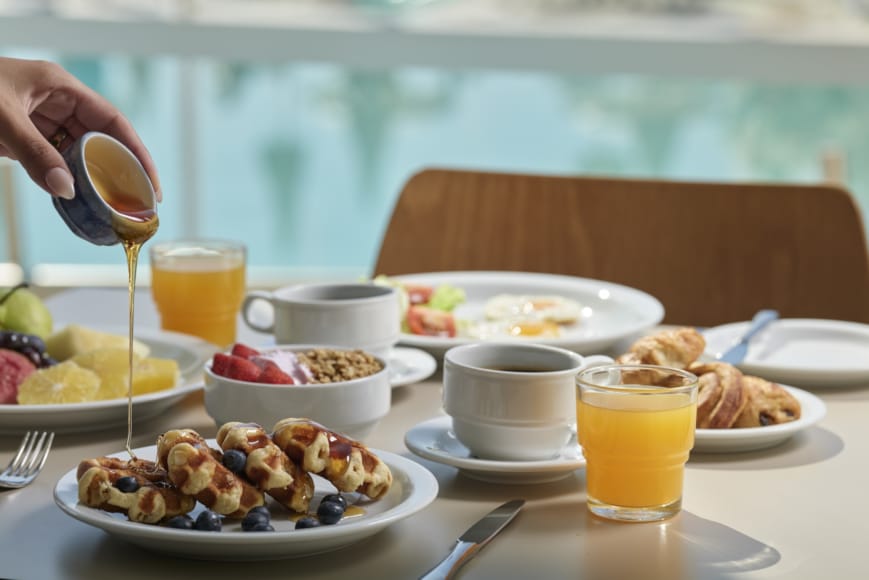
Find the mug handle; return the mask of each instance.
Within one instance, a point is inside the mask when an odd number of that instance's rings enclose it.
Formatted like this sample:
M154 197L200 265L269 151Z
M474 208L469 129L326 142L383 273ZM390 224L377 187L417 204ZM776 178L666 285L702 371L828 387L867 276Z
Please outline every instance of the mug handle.
M270 334L274 332L274 305L272 296L269 292L261 291L251 291L244 298L241 308L242 317L246 325L255 331ZM250 318L250 310L254 303L261 300L267 302L272 308L272 316L271 323L264 325L259 324Z
M612 364L615 362L613 358L605 355L590 355L583 357L583 365L577 370L580 372L590 368Z

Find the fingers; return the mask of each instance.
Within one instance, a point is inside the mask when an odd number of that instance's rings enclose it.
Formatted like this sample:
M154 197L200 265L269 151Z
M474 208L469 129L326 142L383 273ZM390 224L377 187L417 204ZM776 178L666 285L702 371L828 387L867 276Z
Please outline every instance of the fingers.
M26 113L14 108L0 110L0 136L2 136L2 147L7 151L9 156L19 161L35 183L53 195L72 200L74 194L73 179L61 155L35 127Z

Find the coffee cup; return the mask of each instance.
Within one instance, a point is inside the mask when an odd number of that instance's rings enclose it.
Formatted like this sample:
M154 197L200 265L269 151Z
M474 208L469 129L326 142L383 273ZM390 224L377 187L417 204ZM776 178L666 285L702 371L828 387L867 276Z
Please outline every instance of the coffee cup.
M272 292L260 291L248 292L242 304L241 311L244 322L255 331L273 334L278 344L324 344L361 349L386 360L392 348L398 341L400 332L400 311L398 295L394 288L369 284L353 284L305 284L280 288ZM262 322L253 314L259 302L270 306L271 313L270 322Z
M529 461L550 459L557 456L575 433L576 423L575 376L584 369L613 362L611 358L603 355L583 356L567 350L539 344L487 342L458 346L446 351L444 362L443 409L452 417L454 435L475 456L482 459L509 461Z

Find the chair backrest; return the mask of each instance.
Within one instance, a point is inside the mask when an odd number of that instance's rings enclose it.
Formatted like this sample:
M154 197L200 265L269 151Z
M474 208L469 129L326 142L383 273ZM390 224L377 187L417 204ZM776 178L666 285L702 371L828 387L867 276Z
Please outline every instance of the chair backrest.
M760 308L777 308L782 316L840 319L869 323L869 252L861 214L852 196L839 186L700 183L602 178L544 176L430 169L411 177L401 192L382 242L374 275L457 270L499 270L556 273L610 281L641 289L657 297L665 305L667 323L707 326L748 319Z

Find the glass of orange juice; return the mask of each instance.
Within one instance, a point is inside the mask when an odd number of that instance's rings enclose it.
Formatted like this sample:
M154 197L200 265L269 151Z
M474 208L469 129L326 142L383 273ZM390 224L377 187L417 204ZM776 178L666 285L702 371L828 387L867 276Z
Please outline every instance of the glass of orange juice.
M246 288L245 272L246 248L242 243L225 240L181 240L153 244L150 249L151 281L152 294L161 318L161 328L197 336L221 347L227 347L235 341L237 316Z
M694 443L698 381L696 376L686 371L650 365L608 365L588 369L577 376L577 418L578 436L586 461L587 508L594 514L609 519L638 522L663 520L677 514L681 508L685 464Z

